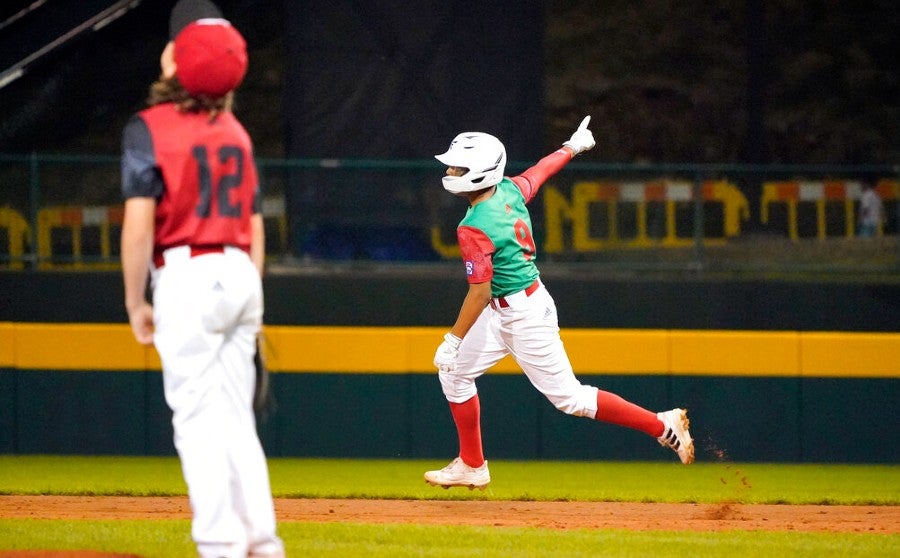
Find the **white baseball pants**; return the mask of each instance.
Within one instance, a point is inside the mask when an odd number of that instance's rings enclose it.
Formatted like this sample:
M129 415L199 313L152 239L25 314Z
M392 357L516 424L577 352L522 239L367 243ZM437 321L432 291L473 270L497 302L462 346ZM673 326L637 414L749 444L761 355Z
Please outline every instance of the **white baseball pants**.
M572 415L594 418L597 411L597 387L580 384L575 376L559 334L558 319L554 299L542 285L528 297L524 290L504 298L509 307L501 307L495 299L487 306L461 343L455 372L439 374L443 392L449 402L464 403L476 394L475 380L508 354L512 355L534 387L544 395L559 410Z
M192 509L192 535L201 557L283 556L283 543L276 535L276 522L265 456L258 437L252 407L255 373L252 361L256 336L261 326L263 307L261 280L248 255L239 249L225 248L224 253L205 254L192 258L188 246L165 251L165 265L154 272L153 289L155 333L154 342L162 360L165 398L173 413L174 443L179 455Z

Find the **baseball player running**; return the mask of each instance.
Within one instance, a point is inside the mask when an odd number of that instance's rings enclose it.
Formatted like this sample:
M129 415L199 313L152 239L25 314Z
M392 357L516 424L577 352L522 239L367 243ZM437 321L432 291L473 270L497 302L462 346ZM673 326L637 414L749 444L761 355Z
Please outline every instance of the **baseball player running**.
M684 465L694 462L694 445L688 429L689 423L685 410L680 408L654 413L611 393L577 381L560 337L555 303L539 277L530 217L526 206L535 196L543 183L566 165L575 156L595 146L587 116L565 144L520 175L510 178L503 176L506 159L505 146L494 136L477 132L459 133L446 152L435 157L449 168L442 180L445 190L468 199L470 207L456 230L469 287L456 321L436 351L434 362L458 432L459 456L443 469L425 472L425 481L446 488L457 486L484 489L492 479L482 449L479 399L474 381L505 356L511 353L532 384L560 411L636 429L656 438L660 444L674 450Z
M265 455L258 439L252 405L255 377L253 358L263 311L261 276L264 256L264 236L256 168L249 136L230 110L232 95L246 73L247 55L244 38L208 0L182 0L171 10L170 40L161 56L161 78L151 86L149 107L133 116L123 131L122 188L126 201L121 244L126 309L137 342L155 345L162 362L165 399L173 413L174 440L189 493L192 514L192 536L201 557L284 556L284 545L278 536ZM151 279L153 305L145 299L148 274Z

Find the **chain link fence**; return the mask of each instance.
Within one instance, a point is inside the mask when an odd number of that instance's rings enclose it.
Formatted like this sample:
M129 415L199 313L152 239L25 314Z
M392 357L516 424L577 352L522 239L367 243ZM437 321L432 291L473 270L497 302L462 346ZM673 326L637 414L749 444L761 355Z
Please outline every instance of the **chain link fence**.
M877 273L895 276L900 268L900 166L622 165L575 162L549 180L531 205L533 234L541 260L576 270L679 270L847 273ZM466 212L466 203L441 189L442 166L431 160L258 160L264 200L268 260L272 266L301 267L346 262L374 262L403 265L459 260L454 228ZM32 154L0 156L0 267L17 270L54 269L116 269L119 265L119 240L123 210L118 157ZM873 236L859 236L860 198L870 184L881 200L884 215ZM514 175L526 169L526 164L509 163L506 174Z

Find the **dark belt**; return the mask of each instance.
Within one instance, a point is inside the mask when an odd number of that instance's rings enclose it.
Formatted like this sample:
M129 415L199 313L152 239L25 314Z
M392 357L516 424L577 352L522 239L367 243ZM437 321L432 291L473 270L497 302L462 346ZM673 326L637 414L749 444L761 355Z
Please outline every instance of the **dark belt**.
M537 290L540 285L539 281L535 280L532 284L525 289L524 290L526 297L531 295ZM507 300L503 297L497 297L496 301L500 308L508 308L509 304Z
M221 244L214 245L202 245L190 246L190 256L191 258L207 254L216 253L224 253L226 246ZM179 248L176 246L157 251L154 252L153 258L154 266L158 269L162 268L165 263L164 255L165 251L171 248Z

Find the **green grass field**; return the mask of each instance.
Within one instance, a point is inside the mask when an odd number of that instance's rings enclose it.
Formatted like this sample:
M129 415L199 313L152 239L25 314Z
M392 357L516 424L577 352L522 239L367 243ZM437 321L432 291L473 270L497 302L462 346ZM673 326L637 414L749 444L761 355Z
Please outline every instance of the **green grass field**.
M529 500L803 504L900 505L900 467L892 465L819 465L698 463L686 468L676 463L491 461L493 482L486 491L442 490L427 486L420 476L425 469L443 466L440 461L390 460L269 459L273 493L278 497ZM900 556L900 535L883 535L737 531L697 533L676 531L558 530L551 529L429 526L423 525L281 522L278 527L290 556L425 556L429 557L586 556L882 556ZM182 495L187 493L176 458L0 456L0 494ZM0 549L88 549L134 553L148 557L194 556L188 520L115 521L0 519Z

